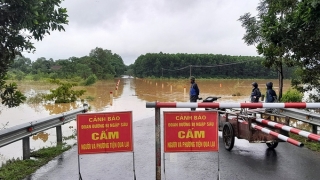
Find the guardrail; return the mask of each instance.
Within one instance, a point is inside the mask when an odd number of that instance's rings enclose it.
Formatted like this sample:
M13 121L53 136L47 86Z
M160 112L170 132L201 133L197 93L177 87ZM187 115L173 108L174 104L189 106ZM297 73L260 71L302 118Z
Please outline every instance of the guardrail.
M298 120L303 122L308 123L312 126L312 133L317 134L318 130L317 129L318 126L320 126L320 114L315 113L304 110L296 109L292 108L288 108L286 109L280 109L280 114L283 115L290 117L290 118Z
M30 159L30 136L43 131L56 127L57 140L57 144L61 144L62 142L62 130L61 125L62 125L76 119L76 115L80 113L84 113L88 111L88 106L87 104L83 104L83 108L81 108L63 113L58 115L54 115L44 118L26 123L2 130L0 130L0 147L2 147L22 139L23 153L23 159Z
M279 113L278 117L280 115L284 117L288 117L289 119L288 119L290 122L290 117L292 119L304 122L310 124L312 127L312 133L317 134L318 132L318 126L320 126L320 114L300 109L292 108L279 108ZM245 110L248 112L255 114L269 114L270 116L270 113L265 113L265 108L257 108L259 109L255 109ZM240 111L241 110L238 110L238 114Z

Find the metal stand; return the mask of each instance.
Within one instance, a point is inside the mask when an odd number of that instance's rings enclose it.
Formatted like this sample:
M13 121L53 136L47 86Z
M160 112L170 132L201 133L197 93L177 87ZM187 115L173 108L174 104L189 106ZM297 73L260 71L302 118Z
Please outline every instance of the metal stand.
M134 150L133 153L133 170L134 176L134 180L136 180L135 166L135 161L134 154Z
M165 167L165 159L166 161L165 156L165 151L163 154L163 160L164 172L164 176L165 180L166 180Z
M78 168L79 176L79 180L82 180L82 178L80 170L80 157L78 153Z

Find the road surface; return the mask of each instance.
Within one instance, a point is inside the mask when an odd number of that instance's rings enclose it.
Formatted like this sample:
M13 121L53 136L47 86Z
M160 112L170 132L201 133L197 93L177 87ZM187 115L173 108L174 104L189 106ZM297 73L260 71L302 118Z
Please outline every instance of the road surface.
M220 174L220 179L227 180L311 180L320 179L320 153L313 152L305 148L300 148L284 142L279 144L275 150L267 149L267 145L260 143L249 143L245 140L240 140L236 139L235 146L231 152L225 150L222 141L220 132L219 137L220 151L207 153L169 153L165 154L165 161L162 165L162 179L173 180L198 180L217 179L218 174ZM149 118L133 122L134 144L135 174L133 170L133 153L93 154L95 155L81 155L80 159L81 175L83 180L121 180L134 179L134 173L137 180L150 180L155 179L155 127L153 118ZM25 180L72 180L79 179L78 164L77 145L71 149L53 160Z

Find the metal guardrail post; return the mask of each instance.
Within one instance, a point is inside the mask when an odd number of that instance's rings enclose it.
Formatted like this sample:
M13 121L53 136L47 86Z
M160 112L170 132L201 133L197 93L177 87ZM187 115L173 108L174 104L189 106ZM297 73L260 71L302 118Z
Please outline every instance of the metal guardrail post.
M57 126L56 129L57 141L57 145L61 145L62 143L62 127L61 126Z
M161 180L161 131L160 114L160 108L155 108L155 137L156 143L155 147L156 155L156 180Z
M315 125L312 125L312 133L317 134L318 134L318 130L317 127L319 126Z
M30 159L30 138L29 136L22 139L23 157L23 160Z

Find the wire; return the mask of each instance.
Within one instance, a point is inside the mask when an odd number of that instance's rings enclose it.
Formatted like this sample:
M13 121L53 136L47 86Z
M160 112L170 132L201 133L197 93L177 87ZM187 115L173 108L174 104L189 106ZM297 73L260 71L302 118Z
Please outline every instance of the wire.
M247 61L232 63L221 64L215 65L189 65L181 68L175 69L168 69L162 68L162 70L173 71L177 71L185 69L191 67L218 67L232 65L236 64L240 64L248 62L257 61L255 60L249 60L251 61Z
M187 68L190 67L190 65L189 66L186 66L178 69L171 70L171 69L164 69L164 68L162 68L163 70L167 70L167 71L178 71L178 70L182 70ZM192 66L192 65L191 66Z

